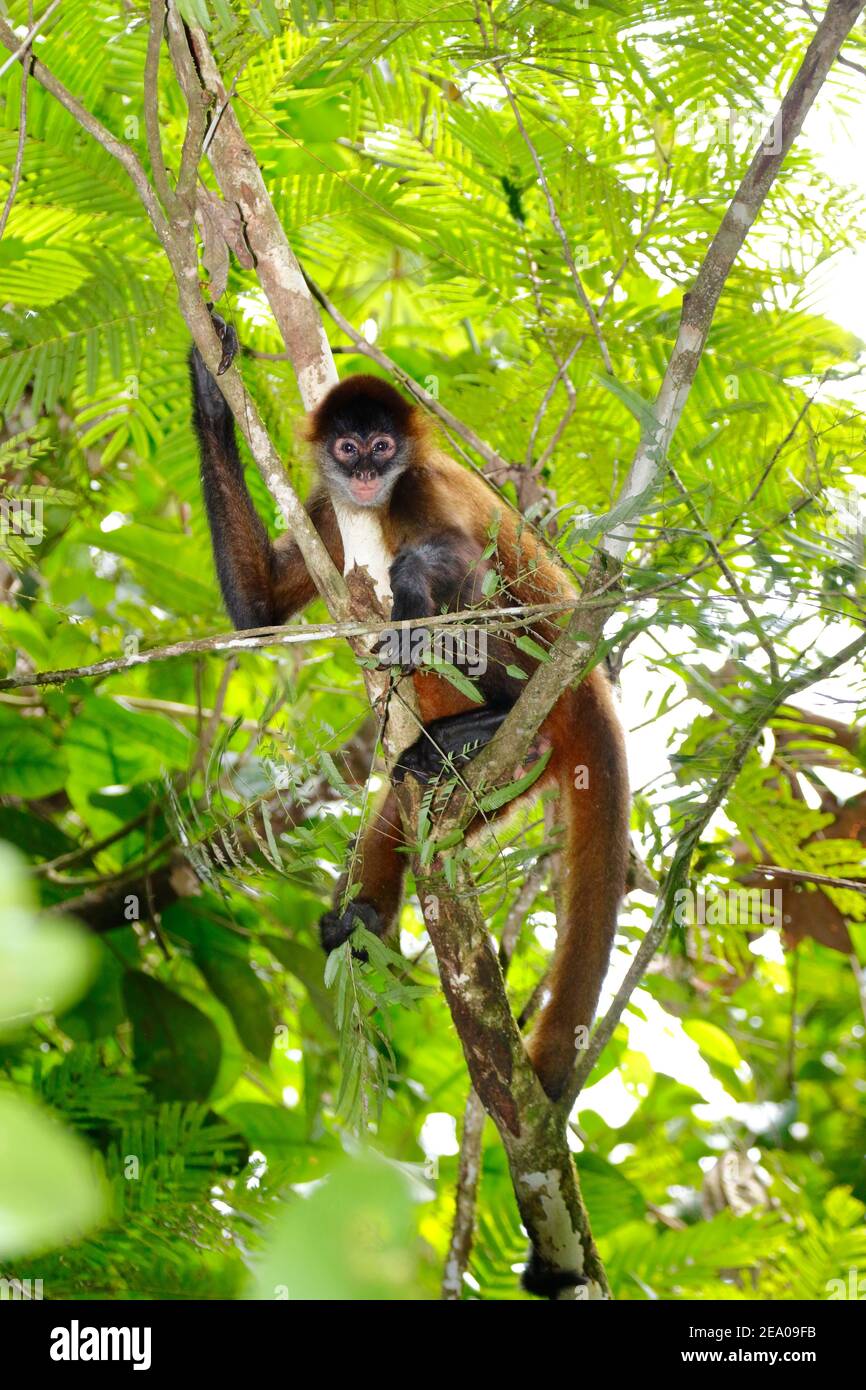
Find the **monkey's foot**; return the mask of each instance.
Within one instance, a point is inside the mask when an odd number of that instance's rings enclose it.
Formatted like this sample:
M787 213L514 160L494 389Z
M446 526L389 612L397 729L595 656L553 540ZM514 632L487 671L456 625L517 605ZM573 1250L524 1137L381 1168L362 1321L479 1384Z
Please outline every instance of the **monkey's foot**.
M485 709L432 721L415 743L402 752L392 774L392 781L402 782L408 773L425 783L439 777L446 765L461 766L469 762L481 748L487 744L506 717L506 709Z
M213 325L222 347L222 356L217 368L217 375L222 375L231 365L239 350L239 340L235 327L223 320L221 316L213 311L213 304L208 304Z
M553 1300L563 1288L584 1286L587 1282L586 1278L579 1273L554 1267L539 1254L535 1247L531 1247L527 1263L521 1278L522 1287L531 1294Z
M369 931L378 936L383 935L384 925L376 908L371 904L360 899L355 899L344 912L332 911L326 913L321 917L319 925L321 946L328 954L341 945L350 937L358 922ZM366 950L352 951L356 958L363 961L368 960Z
M221 418L229 416L228 408L214 378L204 362L196 346L191 351L190 360L196 383L199 403L207 418L214 416ZM221 375L229 368L240 348L238 336L234 327L213 311L213 305L208 304L214 329L221 345L222 353L217 369L217 375Z

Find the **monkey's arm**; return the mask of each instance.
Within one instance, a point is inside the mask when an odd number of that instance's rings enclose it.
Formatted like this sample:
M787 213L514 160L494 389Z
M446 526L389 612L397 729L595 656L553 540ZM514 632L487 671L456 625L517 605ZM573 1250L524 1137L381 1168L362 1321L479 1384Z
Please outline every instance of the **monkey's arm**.
M471 537L458 528L443 528L418 543L404 546L397 554L389 572L393 600L392 617L393 621L434 616L444 609L469 608L480 599L482 581L487 568L482 559L483 548Z
M226 608L237 629L281 624L315 597L316 590L296 543L286 534L273 545L249 495L238 450L233 416L214 379L194 347L190 356L194 424L199 441L202 481L216 567ZM316 493L307 506L312 520L337 565L342 568L339 532L331 504L323 493ZM215 317L215 327L230 362L238 348L234 330Z

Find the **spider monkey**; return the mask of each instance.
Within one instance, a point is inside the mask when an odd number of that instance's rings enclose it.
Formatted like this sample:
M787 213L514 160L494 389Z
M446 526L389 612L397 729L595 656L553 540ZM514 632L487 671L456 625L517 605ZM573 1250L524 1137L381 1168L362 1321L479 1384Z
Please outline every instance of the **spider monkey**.
M420 413L384 380L359 374L337 384L308 418L306 433L320 473L306 505L312 521L340 572L365 564L394 621L421 618L486 602L483 577L495 566L503 586L498 601L514 605L544 603L573 592L563 572L485 483L438 450ZM624 744L606 673L597 665L576 688L566 689L539 730L552 755L529 795L557 787L556 810L563 834L558 905L558 944L548 982L548 998L528 1043L531 1060L549 1097L559 1097L575 1064L577 1029L591 1025L609 956L627 869L629 796ZM316 590L296 543L286 533L272 543L252 503L243 475L231 411L196 349L190 357L194 423L200 445L202 480L218 576L227 610L237 628L281 625L315 597ZM425 732L400 756L394 779L413 774L423 781L437 778L446 763L458 763L490 740L523 688L515 667L528 674L538 663L503 638L489 638L486 671L476 682L486 703L480 707L437 674L416 668L412 675ZM358 850L360 892L345 912L336 904L320 921L321 944L328 953L350 937L356 918L379 936L393 928L400 906L405 863L404 833L393 787L363 833ZM234 328L212 316L224 352L217 374L228 368L239 347ZM537 642L552 641L558 630L552 623L533 620L526 628ZM496 557L486 558L492 525L496 535ZM482 828L480 815L468 831Z

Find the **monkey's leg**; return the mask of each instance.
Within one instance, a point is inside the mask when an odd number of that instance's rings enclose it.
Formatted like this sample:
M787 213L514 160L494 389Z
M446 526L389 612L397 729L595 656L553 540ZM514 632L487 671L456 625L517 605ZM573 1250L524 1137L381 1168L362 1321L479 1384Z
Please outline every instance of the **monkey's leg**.
M468 763L477 752L491 740L508 713L508 707L484 707L434 720L425 726L422 735L402 753L393 773L393 780L401 782L409 772L420 781L427 782L438 777L447 763L458 766Z
M340 945L352 934L358 918L368 930L381 937L385 935L394 923L401 903L403 879L406 866L406 854L400 852L405 840L395 793L391 790L361 837L357 853L357 863L353 871L353 882L360 882L360 891L344 911L341 907L341 899L345 886L343 879L338 885L335 896L335 908L320 918L320 939L326 953Z

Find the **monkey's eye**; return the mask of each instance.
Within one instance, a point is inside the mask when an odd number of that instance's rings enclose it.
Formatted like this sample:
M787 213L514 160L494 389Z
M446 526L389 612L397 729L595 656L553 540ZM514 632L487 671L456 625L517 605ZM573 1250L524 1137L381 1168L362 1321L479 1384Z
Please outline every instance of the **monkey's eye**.
M388 458L397 450L394 441L388 436L376 439L372 447L373 453L380 458Z
M354 442L348 439L337 439L335 446L335 452L345 458L351 458L355 457L358 451Z

